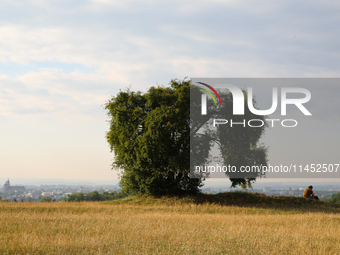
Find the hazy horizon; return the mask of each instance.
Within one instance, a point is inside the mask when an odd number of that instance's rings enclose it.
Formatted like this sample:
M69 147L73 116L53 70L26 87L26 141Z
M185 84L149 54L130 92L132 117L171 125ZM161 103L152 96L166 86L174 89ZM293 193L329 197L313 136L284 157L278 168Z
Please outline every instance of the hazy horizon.
M44 185L82 185L96 186L105 185L118 185L119 181L118 179L108 180L102 180L80 179L62 179L26 178L13 178L9 179L12 186L19 185L31 185L35 186ZM327 179L327 181L321 180L312 180L286 179L282 178L278 179L270 178L272 179L259 179L253 184L253 188L263 187L265 185L267 186L271 184L279 184L287 187L290 185L294 186L298 185L302 187L313 185L317 188L318 185L332 185L339 184L339 180L335 179ZM221 187L230 188L231 182L227 179L209 179L203 182L205 185L201 188L214 187ZM2 188L5 182L9 178L0 177L0 189Z

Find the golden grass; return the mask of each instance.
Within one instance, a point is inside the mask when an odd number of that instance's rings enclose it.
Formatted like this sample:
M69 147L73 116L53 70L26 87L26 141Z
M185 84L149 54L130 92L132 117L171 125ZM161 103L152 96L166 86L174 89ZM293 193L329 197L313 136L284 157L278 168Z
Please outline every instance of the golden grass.
M106 204L98 202L82 203L0 203L0 254L340 254L340 213L315 212L271 209L203 204L153 205Z

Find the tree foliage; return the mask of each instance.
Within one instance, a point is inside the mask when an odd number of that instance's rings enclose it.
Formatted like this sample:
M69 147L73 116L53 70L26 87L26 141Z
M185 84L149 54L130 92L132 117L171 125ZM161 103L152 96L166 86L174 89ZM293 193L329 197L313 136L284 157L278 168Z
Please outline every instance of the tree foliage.
M109 201L121 198L128 196L128 194L123 192L110 192L112 193L107 192L99 193L98 191L95 191L85 194L81 192L68 195L64 198L63 199L62 201L69 202L73 202L92 201Z
M45 197L41 199L40 202L52 202L52 198L50 197Z
M222 113L230 114L230 108L216 109L209 110L210 114L199 119L190 119L190 91L192 87L189 81L172 80L169 87L152 87L145 93L128 91L121 91L104 105L110 120L110 129L106 136L107 140L114 155L113 168L122 168L120 184L125 192L159 195L191 193L198 193L205 176L198 178L190 178L190 155L194 152L190 150L190 139L192 139L192 148L200 153L200 157L197 157L197 163L203 163L207 161L212 143L218 141L226 156L225 161L235 164L256 164L261 163L266 164L266 152L264 147L257 146L258 139L262 135L264 128L260 128L256 131L250 128L229 130L211 130L205 129L204 133L199 133L210 118ZM233 186L239 185L248 186L255 180L257 176L248 179L240 178L231 178ZM232 101L231 95L227 93L222 96L225 104L229 107ZM248 111L246 118L253 117Z
M192 131L191 135L193 140L204 138L206 144L200 146L204 148L212 148L207 145L208 140L218 144L223 160L223 164L234 166L238 169L242 166L263 166L267 165L267 149L263 144L259 144L260 139L264 133L267 126L265 119L266 116L261 116L253 114L246 106L244 115L233 115L233 97L230 92L219 92L224 107L216 107L212 104L208 105L207 115L203 115L196 113L192 113ZM251 187L251 185L257 178L262 177L262 173L250 173L240 174L226 173L232 183L232 187L240 186L244 188ZM219 125L215 128L212 128L212 119L222 119L231 120L235 123L246 123L250 120L262 121L264 124L263 126L254 128L247 125L237 124L231 128L227 125ZM244 99L245 106L247 102L247 93L243 89ZM192 96L196 93L201 93L201 90L191 90ZM206 158L206 152L202 152L198 158ZM200 111L200 106L191 107L192 110ZM253 105L257 108L255 99L253 99ZM257 122L252 125L259 125ZM198 95L196 98L200 98Z
M325 201L333 203L340 203L340 193L335 193L337 194L332 194L330 198L323 200Z
M108 102L105 107L111 120L110 130L107 134L107 140L110 144L111 150L115 155L113 166L124 169L120 182L124 191L156 195L172 194L195 193L199 192L202 180L189 178L189 172L190 164L189 160L190 154L190 107L190 81L171 80L171 87L151 87L146 93L127 91L119 93Z

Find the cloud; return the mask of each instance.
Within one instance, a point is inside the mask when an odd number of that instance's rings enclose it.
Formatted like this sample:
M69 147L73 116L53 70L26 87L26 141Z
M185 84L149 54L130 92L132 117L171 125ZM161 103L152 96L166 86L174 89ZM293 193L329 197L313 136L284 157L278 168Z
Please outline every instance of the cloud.
M44 113L68 116L72 118L77 114L84 115L83 109L99 108L109 98L110 94L109 88L111 87L107 78L99 75L78 73L80 72L65 73L61 70L55 69L42 69L38 72L32 72L15 78L4 76L0 77L1 86L0 95L0 103L1 107L0 114L5 116L23 114L37 114ZM85 114L91 116L91 110L89 114ZM95 117L94 113L91 118ZM99 82L100 86L97 85Z
M199 77L336 77L340 74L338 45L340 37L336 31L340 21L336 11L340 6L328 0L322 4L313 0L307 5L298 4L292 1L252 3L241 1L197 1L193 2L167 1L160 3L156 1L113 1L97 0L80 2L72 1L34 1L24 3L17 1L2 3L2 19L7 22L0 22L0 62L7 66L8 74L0 77L1 111L3 115L26 113L39 113L69 109L75 111L85 106L102 105L109 96L130 85L135 89L144 91L149 87L158 84L166 85L172 78ZM89 67L78 71L77 66Z

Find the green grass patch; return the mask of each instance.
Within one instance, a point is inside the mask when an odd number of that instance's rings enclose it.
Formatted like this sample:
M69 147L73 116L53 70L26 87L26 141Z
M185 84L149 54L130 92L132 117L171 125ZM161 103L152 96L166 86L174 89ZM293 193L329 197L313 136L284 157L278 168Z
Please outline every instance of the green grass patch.
M309 200L301 197L273 196L267 196L263 194L244 192L224 192L226 193L210 194L202 194L195 196L185 196L181 197L175 196L170 196L157 197L140 195L134 196L130 196L125 198L102 203L109 204L143 205L166 205L170 206L173 205L190 204L194 205L211 204L223 206L229 206L246 207L267 209L290 210L308 212L321 212L340 213L340 204L336 204L322 201Z

